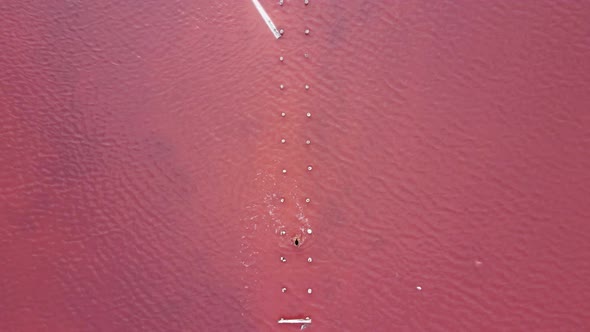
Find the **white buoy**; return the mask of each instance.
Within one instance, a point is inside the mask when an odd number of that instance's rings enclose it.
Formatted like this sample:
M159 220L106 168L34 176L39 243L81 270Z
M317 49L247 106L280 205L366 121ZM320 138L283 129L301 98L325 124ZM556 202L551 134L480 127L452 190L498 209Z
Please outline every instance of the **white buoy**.
M311 165L307 167L307 170L310 171L313 169Z
M305 87L306 90L309 90L310 86L306 84Z
M284 61L284 57L282 56L280 56L279 59L280 61Z
M309 0L304 0L304 4L307 5L309 4Z
M312 234L312 229L310 228L308 228L307 231L308 234Z
M286 139L282 138L284 139L281 139L281 143L283 144L286 143Z
M307 292L309 293L307 294L312 294L312 289L310 288L308 288Z
M287 172L286 168L285 170L284 168L282 171L283 174L286 174Z
M310 263L312 262L312 258L310 256L307 261Z
M280 257L281 262L286 262L286 258L284 257Z
M311 140L308 139L308 141L307 139L305 143L308 145L312 144L311 143Z
M416 288L419 292L420 290L421 292L422 288L421 286L417 286Z
M288 288L284 287L280 290L284 293L288 290L286 289Z
M286 233L286 231L282 230L280 233L280 235L284 236Z
M309 35L310 31L310 29L305 29L304 33L307 35Z
M284 113L283 111L281 114L282 117L285 117L286 115L285 111Z
M283 35L284 33L284 29L280 29L279 31L280 35Z
M284 85L282 83L280 86L281 91L282 90L284 89Z
M279 0L279 5L282 6L284 2L284 0Z
M310 198L306 198L305 201L306 203L310 203L311 199Z
M309 119L311 117L311 113L309 112L308 111L306 115Z
M283 203L285 202L285 198L280 198L280 202Z

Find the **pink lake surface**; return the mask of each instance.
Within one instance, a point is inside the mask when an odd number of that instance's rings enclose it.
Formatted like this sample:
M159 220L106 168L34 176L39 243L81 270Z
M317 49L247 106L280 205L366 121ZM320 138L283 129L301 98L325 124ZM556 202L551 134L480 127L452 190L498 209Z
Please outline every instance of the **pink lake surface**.
M285 35L276 41L250 1L57 1L7 0L0 5L0 331L299 331L299 326L277 325L278 318L312 317L311 331L589 331L590 325L590 1L391 1L311 0L309 7L296 0L260 1Z

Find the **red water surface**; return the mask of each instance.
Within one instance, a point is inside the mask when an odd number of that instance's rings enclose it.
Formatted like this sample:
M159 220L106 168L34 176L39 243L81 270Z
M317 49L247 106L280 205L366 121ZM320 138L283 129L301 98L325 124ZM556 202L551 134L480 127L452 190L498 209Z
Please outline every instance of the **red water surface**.
M0 5L0 331L298 331L300 326L277 325L278 318L312 317L311 331L582 331L590 329L590 19L590 1L309 1L261 2L285 35L276 41L250 1L57 1L7 0Z

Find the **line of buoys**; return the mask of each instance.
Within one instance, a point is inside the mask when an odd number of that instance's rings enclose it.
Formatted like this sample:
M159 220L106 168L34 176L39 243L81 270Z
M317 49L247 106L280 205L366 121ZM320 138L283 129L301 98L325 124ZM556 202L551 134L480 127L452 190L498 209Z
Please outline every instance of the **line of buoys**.
M308 316L303 319L285 319L281 318L278 322L280 324L288 323L295 324L303 324L301 329L305 328L307 324L311 324L311 320ZM298 235L291 238L292 243L297 247L299 247L301 243L301 239ZM312 235L313 231L310 227L302 229L308 235ZM308 26L303 31L306 36L310 35L311 30ZM303 86L305 91L310 91L310 84L308 83ZM313 167L310 163L306 168L308 172L313 171ZM311 138L307 138L304 145L309 146L311 143ZM286 263L287 261L286 257L282 256L280 258L281 263ZM281 28L280 30L276 30L281 37L284 33L284 29ZM285 144L287 141L286 137L280 139L280 144ZM304 201L308 205L311 201L311 197L306 197ZM283 236L287 235L286 230L280 230L279 234ZM281 293L286 293L288 288L283 286L281 289ZM278 60L282 63L285 61L285 57L281 55ZM279 0L279 6L285 5L285 0ZM285 84L280 84L279 86L280 90L285 90ZM311 118L311 112L310 111L306 112L306 118ZM312 295L312 288L307 288L307 294ZM280 197L280 202L285 204L285 197ZM304 5L308 6L310 2L309 0L304 0ZM312 257L308 257L307 262L312 264ZM305 59L309 58L309 53L304 53ZM281 112L281 117L286 117L286 112ZM283 168L282 173L287 175L287 170Z

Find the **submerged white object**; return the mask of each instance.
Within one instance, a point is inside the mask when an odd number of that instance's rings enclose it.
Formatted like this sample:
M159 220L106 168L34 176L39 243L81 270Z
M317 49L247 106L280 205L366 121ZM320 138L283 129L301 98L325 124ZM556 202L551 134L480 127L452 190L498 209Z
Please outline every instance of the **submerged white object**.
M281 318L278 322L280 324L311 324L312 322L311 318L307 317L304 319L285 319Z
M253 3L256 8L271 31L277 40L281 37L281 34L277 28L258 0L252 0Z

